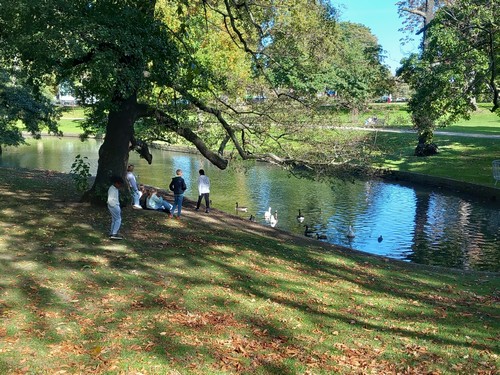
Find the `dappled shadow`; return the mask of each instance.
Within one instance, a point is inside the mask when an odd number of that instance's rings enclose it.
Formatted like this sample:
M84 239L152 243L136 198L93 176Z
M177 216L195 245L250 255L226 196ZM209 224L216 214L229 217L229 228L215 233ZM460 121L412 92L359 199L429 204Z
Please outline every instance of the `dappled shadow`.
M495 363L488 355L493 347L491 339L498 331L498 296L493 293L496 275L434 270L416 265L404 264L337 247L294 235L214 210L208 214L194 212L192 202L186 201L182 220L174 220L161 213L123 208L123 231L126 240L114 242L106 238L110 219L106 208L78 203L69 176L48 172L0 170L0 174L11 173L13 178L0 180L0 257L3 277L0 281L2 322L1 333L10 344L1 350L16 350L19 358L37 346L37 356L51 358L49 366L64 364L52 358L64 351L63 359L79 365L82 372L119 371L124 361L148 369L145 373L163 373L158 368L186 368L190 373L225 372L289 374L317 369L327 372L360 371L367 364L357 357L358 364L346 361L345 357L361 353L393 369L410 367L428 369L429 352L407 358L408 346L433 342L443 346L443 351L432 354L443 359L446 352L467 353L471 350L486 353L481 360L468 365L466 359L456 359L456 365L488 369ZM377 337L382 346L396 346L395 355L400 363L392 362L370 347L369 337ZM1 360L11 369L22 368L13 355L11 362ZM485 336L484 326L493 328L491 335ZM475 286L480 282L484 292ZM30 177L38 179L30 184Z

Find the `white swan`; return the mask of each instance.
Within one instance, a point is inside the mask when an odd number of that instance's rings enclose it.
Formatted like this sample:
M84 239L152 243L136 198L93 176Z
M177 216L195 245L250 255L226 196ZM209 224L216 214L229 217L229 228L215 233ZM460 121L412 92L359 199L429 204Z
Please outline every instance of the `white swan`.
M271 207L269 207L269 208L264 214L264 218L266 221L270 221L271 215L272 217L271 212Z
M304 217L301 213L301 211L299 208L299 213L297 217L297 221L300 223L302 223L304 221Z
M353 239L355 236L354 230L353 230L352 226L349 225L347 233L347 236L349 239Z
M269 221L270 221L270 223L271 227L275 227L278 221L278 214L276 210L273 216L272 214Z

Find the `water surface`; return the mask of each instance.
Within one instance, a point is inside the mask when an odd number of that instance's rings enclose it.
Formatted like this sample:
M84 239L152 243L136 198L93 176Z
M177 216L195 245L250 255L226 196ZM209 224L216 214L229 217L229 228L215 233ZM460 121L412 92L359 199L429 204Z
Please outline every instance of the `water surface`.
M253 214L262 225L269 225L264 219L264 212L270 207L278 212L278 228L303 236L305 223L317 233L328 237L325 241L363 251L406 261L465 269L500 271L500 206L443 190L374 180L360 181L345 181L333 178L319 181L295 177L277 167L262 163L249 163L234 169L222 171L214 167L201 156L157 150L153 150L153 164L149 165L134 152L129 160L135 164L135 171L140 182L166 189L177 168L182 168L188 188L186 196L194 201L197 197L197 185L198 169L204 168L212 183L211 196L213 207L247 218ZM54 170L68 173L77 154L88 157L91 164L91 172L94 176L97 168L97 153L100 142L95 140L81 142L77 139L48 137L41 140L29 140L29 144L18 148L6 147L0 159L0 165L4 166ZM235 212L235 202L249 208L247 213ZM346 236L349 225L353 227L356 235L351 241ZM300 209L305 218L304 223L298 223L296 218Z

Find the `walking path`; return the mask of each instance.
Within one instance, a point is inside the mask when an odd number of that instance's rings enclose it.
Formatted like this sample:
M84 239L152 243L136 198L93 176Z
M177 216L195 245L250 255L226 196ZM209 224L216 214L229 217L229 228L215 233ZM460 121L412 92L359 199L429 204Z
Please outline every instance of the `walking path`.
M500 134L492 134L460 132L440 131L434 131L434 135L442 135L462 137L482 138L487 139L500 139ZM391 133L403 133L416 134L416 131L411 129L397 129L374 127L336 127L336 129L344 129L366 131L375 131Z

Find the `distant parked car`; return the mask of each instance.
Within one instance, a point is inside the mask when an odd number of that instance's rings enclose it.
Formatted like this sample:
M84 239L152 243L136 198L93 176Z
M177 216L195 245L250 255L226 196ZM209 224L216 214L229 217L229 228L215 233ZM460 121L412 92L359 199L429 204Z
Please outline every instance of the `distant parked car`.
M389 100L389 96L385 95L383 96L382 96L374 100L374 102L379 103L387 103Z

